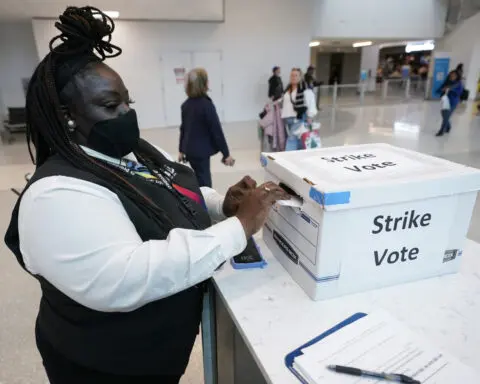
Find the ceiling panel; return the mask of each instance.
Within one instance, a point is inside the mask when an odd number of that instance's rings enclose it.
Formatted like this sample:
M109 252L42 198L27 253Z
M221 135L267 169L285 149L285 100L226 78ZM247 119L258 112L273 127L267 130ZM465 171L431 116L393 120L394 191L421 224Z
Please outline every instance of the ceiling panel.
M89 4L103 10L120 12L120 19L147 20L190 21L198 21L221 22L224 18L224 0L85 0L85 4L70 0L0 0L0 19L7 20L29 19L34 17L47 18L56 18L65 8L73 3L77 5Z

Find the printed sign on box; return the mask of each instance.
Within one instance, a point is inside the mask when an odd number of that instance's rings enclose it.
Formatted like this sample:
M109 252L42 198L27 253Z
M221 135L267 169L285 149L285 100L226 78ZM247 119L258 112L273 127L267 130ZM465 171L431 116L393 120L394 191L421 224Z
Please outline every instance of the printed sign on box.
M359 289L368 289L372 279L380 286L421 278L428 270L454 267L455 270L458 265L444 266L445 253L452 244L461 247L461 243L450 242L452 228L446 223L454 223L457 198L445 197L437 198L378 207L371 207L363 210L352 223L348 223L345 229L351 234L347 238L356 246L342 258L341 278L340 282L342 286L350 284L351 279L355 279Z
M369 152L358 152L354 151L350 153L347 149L341 156L316 156L308 157L305 161L305 165L312 169L319 171L336 181L349 180L364 180L378 179L386 177L393 178L401 178L412 174L412 172L422 172L427 173L432 169L432 165L406 156L403 154L381 149Z

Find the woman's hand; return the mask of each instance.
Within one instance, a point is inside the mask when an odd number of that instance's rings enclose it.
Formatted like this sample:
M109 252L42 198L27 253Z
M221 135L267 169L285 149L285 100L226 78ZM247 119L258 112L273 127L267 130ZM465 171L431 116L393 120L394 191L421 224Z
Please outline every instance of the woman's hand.
M235 163L235 159L233 157L229 156L223 160L223 163L227 166L233 167Z
M268 182L255 189L250 191L243 199L238 208L236 216L243 225L247 239L260 230L267 218L269 211L274 203L279 200L286 200L290 199L290 195L273 182Z
M248 176L245 176L242 180L237 183L229 188L225 197L223 205L223 212L225 216L230 217L234 216L237 212L239 206L242 201L247 194L256 188L257 184L255 180Z
M178 162L182 163L186 163L186 156L182 153L180 152L178 155Z

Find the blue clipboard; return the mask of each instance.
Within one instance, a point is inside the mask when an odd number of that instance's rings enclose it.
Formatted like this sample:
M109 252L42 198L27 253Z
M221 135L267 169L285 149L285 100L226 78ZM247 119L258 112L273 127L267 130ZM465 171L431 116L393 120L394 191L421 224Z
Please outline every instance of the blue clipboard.
M285 358L285 365L302 384L308 384L303 378L300 374L293 366L295 358L300 356L303 354L302 349L306 348L320 341L344 327L368 315L367 314L359 312L344 320L328 330L311 340L301 346L288 354Z

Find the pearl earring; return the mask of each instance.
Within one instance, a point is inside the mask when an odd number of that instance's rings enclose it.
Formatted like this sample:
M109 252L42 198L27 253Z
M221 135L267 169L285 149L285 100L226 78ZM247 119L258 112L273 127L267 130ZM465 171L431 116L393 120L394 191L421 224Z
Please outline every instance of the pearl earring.
M76 128L76 124L74 120L70 119L67 122L68 129L70 132L74 132L75 128Z

